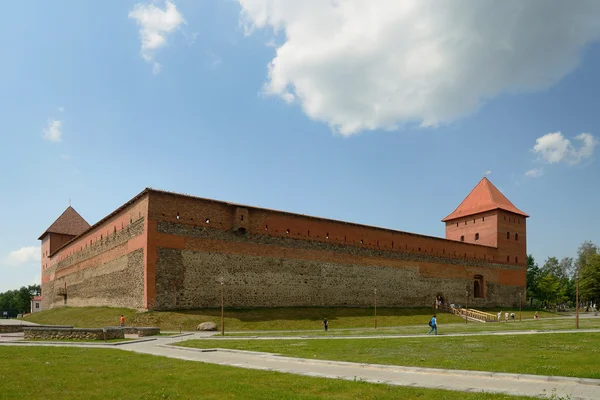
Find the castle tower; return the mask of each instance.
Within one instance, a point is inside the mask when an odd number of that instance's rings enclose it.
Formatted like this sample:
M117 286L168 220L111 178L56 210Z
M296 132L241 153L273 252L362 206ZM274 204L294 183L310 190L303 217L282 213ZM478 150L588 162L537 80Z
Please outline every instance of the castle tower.
M51 256L65 244L75 237L87 230L90 226L85 220L73 207L69 206L43 234L37 239L42 241L41 252L42 250L41 265L42 271L47 267Z
M507 262L513 264L525 264L527 255L526 248L526 219L530 216L514 206L485 176L452 213L442 220L446 225L446 239L460 241L498 248L496 261Z

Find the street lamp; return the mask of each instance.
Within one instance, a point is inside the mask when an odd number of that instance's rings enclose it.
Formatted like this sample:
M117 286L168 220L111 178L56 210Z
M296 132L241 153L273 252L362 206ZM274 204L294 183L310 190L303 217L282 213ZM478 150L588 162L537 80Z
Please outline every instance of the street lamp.
M577 270L576 281L576 329L579 329L579 298L578 294L579 282L579 269Z
M465 305L465 322L467 325L468 321L468 290L466 290L465 293L466 298Z
M221 333L223 337L224 335L225 330L224 323L224 279L222 275L219 279L219 280L221 287Z
M374 292L374 327L376 330L377 326L377 290L375 287Z
M522 299L522 292L519 292L519 320L521 323L522 319Z

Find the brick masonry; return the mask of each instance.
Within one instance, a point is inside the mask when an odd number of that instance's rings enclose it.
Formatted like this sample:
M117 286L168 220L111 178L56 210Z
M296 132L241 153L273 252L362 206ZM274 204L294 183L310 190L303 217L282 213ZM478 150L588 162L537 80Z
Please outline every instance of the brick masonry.
M139 219L126 228L107 236L101 240L97 241L84 250L64 258L46 271L53 275L54 279L43 284L43 309L66 305L71 306L118 306L139 309L144 309L144 256L142 248L128 252L128 242L144 233L144 219ZM67 296L65 301L65 287Z
M222 276L225 282L227 305L234 307L317 306L340 306L361 307L373 305L374 288L378 289L378 305L395 307L427 306L438 293L448 300L464 304L466 290L471 287L473 275L480 274L487 278L486 299L471 299L472 305L487 306L514 304L522 287L515 285L502 285L498 283L503 271L508 269L518 273L521 268L469 260L462 261L433 256L307 242L303 240L281 239L222 232L204 228L192 228L170 223L160 223L159 232L190 237L184 249L158 248L156 308L163 310L208 307L217 307L220 303L220 286L216 279ZM251 242L251 246L235 246L239 244ZM210 242L197 238L216 239ZM291 249L301 249L297 253Z
M215 307L220 305L220 289L217 279L223 275L228 306L243 307L310 306L368 306L372 304L374 288L378 289L378 304L385 306L429 306L436 295L463 305L467 290L472 307L516 305L520 292L525 299L525 277L526 231L525 220L513 219L514 215L500 210L491 211L446 226L446 235L452 240L217 201L147 189L79 236L64 242L64 238L42 237L42 285L44 309L65 305L63 294L66 288L68 306L104 305L157 310ZM473 285L477 275L482 277L483 297L473 299ZM457 241L457 235L471 236L480 231L479 243ZM51 240L62 240L57 248ZM507 239L505 230L511 233L511 240ZM519 240L512 239L519 232Z

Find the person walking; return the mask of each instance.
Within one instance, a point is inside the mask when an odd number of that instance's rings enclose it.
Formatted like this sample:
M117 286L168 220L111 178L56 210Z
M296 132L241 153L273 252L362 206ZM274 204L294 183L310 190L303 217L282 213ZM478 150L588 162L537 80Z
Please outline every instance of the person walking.
M120 326L123 327L125 326L125 319L124 315L121 315L120 318Z
M430 332L435 332L435 335L437 335L437 321L435 313L429 322L429 325L431 328L429 332L428 331L428 335L432 333Z
M323 322L324 330L327 331L328 331L328 322L327 318L324 318Z

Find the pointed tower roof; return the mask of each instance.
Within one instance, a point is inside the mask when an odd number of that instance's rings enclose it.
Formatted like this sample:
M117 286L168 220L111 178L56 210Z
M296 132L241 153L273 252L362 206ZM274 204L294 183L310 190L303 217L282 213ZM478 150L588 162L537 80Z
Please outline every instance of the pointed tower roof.
M87 230L90 226L85 220L73 207L69 206L43 234L37 239L40 240L48 233L55 233L76 236Z
M527 217L528 215L514 206L485 176L475 187L456 209L449 215L442 220L442 222L497 209L501 209L507 211Z

